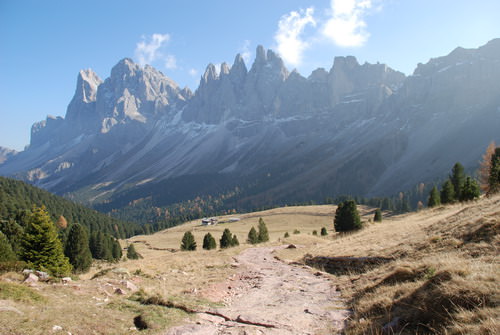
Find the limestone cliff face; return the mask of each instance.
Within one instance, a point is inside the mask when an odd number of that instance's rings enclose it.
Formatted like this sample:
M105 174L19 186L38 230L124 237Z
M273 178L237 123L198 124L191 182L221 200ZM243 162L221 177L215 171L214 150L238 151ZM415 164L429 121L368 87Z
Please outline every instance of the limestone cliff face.
M212 63L208 65L195 92L182 88L159 71L148 65L142 67L126 57L113 67L110 77L103 81L91 69L78 73L75 95L68 106L65 117L50 117L33 125L30 147L17 155L9 155L0 167L0 174L16 176L58 193L85 194L87 200L100 201L101 197L119 196L124 189L140 185L151 185L185 176L213 175L234 185L251 181L253 189L260 189L251 200L301 197L305 199L322 194L351 194L370 195L391 194L446 175L450 167L458 160L469 169L474 169L482 152L491 140L500 141L500 40L494 40L481 48L469 50L458 48L446 56L432 59L426 64L419 64L412 76L407 77L384 64L360 64L353 56L335 57L331 70L317 69L306 78L296 71L289 72L278 54L259 46L250 70L238 54L231 65L223 63L218 70ZM181 183L170 190L172 197L196 186Z

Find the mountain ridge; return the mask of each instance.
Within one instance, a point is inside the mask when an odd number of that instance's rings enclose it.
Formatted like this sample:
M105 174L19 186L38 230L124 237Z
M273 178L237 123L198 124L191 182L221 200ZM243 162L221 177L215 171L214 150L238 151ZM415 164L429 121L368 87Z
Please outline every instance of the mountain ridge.
M195 92L183 89L150 65L142 67L125 58L112 68L110 77L102 81L92 70L80 71L75 94L68 107L65 118L52 116L33 126L30 147L0 165L0 174L17 177L52 191L95 203L108 202L136 187L174 180L183 176L212 175L224 185L254 190L237 201L254 205L288 199L293 201L341 194L374 195L394 194L420 183L439 179L456 160L473 169L490 140L499 141L500 92L495 82L500 79L500 38L477 49L456 49L446 56L431 59L427 64L419 64L412 75L408 77L384 64L360 64L353 56L335 57L331 70L317 69L306 78L295 71L289 72L278 54L258 46L254 63L248 71L241 55L236 55L232 67L223 62L219 72L212 63L208 65ZM195 185L176 186L193 189L192 198L198 196ZM471 126L483 130L477 134L467 134ZM180 190L167 190L174 194Z

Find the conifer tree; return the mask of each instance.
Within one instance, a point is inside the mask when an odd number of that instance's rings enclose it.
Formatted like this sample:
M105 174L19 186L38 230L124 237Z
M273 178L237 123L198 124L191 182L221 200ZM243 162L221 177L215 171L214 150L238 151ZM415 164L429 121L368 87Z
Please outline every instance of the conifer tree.
M254 227L252 227L249 232L248 235L247 242L251 244L257 244L259 242L258 235Z
M195 239L193 235L190 231L186 231L188 232L185 232L181 242L181 250L188 251L192 251L196 250L197 245Z
M287 231L284 235L284 238L286 238L290 237L289 233Z
M122 249L120 244L117 240L113 238L112 251L112 257L114 261L119 261L122 257L123 256Z
M203 243L203 249L208 250L215 249L216 247L216 242L213 236L209 233L208 233L204 236Z
M231 244L231 246L239 246L239 241L236 235L237 234L233 234Z
M438 206L441 204L440 195L438 191L436 186L434 186L431 191L430 194L428 201L428 207L432 208L433 207Z
M131 243L127 248L127 258L135 260L140 258L140 256L136 251L133 243Z
M362 228L362 225L357 208L356 202L353 200L347 200L347 201L340 203L337 208L334 221L334 227L337 232L343 232L360 229Z
M0 231L0 262L2 262L15 261L17 257L12 248L6 236Z
M79 224L74 224L70 227L69 231L65 249L65 254L69 259L70 262L73 267L74 272L78 273L82 273L87 271L90 267L92 262L92 256L89 247L89 241L87 232L85 228Z
M34 207L31 212L27 215L25 223L25 230L22 242L22 248L21 255L23 260L27 262L30 267L34 269L48 272L55 276L63 276L71 273L71 265L68 259L64 254L61 242L58 238L55 225L51 220L49 215L46 211L44 207Z
M489 187L488 191L488 195L500 192L500 147L497 147L492 155L491 160L490 175L489 173L488 183Z
M380 208L377 208L374 215L374 222L382 222L382 214Z
M452 167L452 172L450 176L450 180L452 183L454 188L455 194L455 200L459 200L460 198L460 193L463 187L464 181L465 183L465 178L464 167L458 162Z
M263 219L261 218L259 218L258 233L258 240L260 243L269 241L269 236L267 228L265 223Z
M460 201L468 201L473 200L479 197L480 195L480 189L478 183L473 179L469 176L467 176L461 191L460 194Z
M24 229L15 221L12 219L8 219L10 220L0 221L0 231L5 235L8 240L13 251L18 257L21 252L21 240L24 233Z
M322 235L320 236L324 236L328 235L328 233L326 227L322 227L321 230L320 234Z
M220 240L220 247L221 249L228 248L231 246L232 242L232 235L229 229L228 228L224 229L224 230Z
M453 184L450 179L446 180L442 187L440 195L441 203L444 204L450 203L454 202L456 198Z

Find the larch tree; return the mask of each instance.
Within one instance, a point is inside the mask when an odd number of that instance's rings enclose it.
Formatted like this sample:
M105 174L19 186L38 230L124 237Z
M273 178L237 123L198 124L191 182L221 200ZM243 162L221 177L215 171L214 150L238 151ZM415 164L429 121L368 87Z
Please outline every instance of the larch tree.
M72 267L68 259L64 254L61 242L58 238L55 224L51 220L49 215L44 207L34 207L30 213L26 217L24 234L21 245L22 245L21 258L32 268L37 270L46 271L55 276L63 276L68 275L71 271Z
M494 153L491 158L491 163L490 174L488 180L489 184L489 188L488 195L489 195L500 192L500 147L499 147L497 148L496 148Z

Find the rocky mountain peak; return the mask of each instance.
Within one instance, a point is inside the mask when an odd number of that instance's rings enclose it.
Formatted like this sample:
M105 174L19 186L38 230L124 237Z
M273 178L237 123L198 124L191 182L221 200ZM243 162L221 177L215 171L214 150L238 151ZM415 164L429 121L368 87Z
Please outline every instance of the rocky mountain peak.
M225 62L224 61L221 65L220 72L220 76L227 75L230 73L230 69L228 64Z
M210 63L206 68L206 69L202 77L202 83L203 83L207 84L208 82L213 81L218 79L217 70L214 64Z
M92 69L87 69L85 70L80 70L77 79L77 85L74 98L81 99L82 101L87 103L95 101L98 87L103 81L99 77Z

